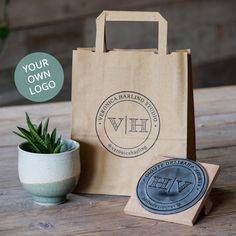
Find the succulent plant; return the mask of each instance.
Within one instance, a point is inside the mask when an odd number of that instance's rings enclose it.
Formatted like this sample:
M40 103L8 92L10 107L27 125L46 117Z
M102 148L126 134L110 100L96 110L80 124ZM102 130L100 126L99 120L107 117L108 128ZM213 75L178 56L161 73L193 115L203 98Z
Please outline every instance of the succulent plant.
M63 145L61 141L61 137L57 138L57 134L56 127L50 134L48 131L49 117L44 123L44 125L42 121L38 126L37 125L32 123L29 116L27 112L25 113L26 117L26 122L29 130L27 130L21 127L17 127L20 132L19 133L14 131L13 132L17 135L21 137L27 141L24 144L24 149L26 149L26 151L37 153L60 153Z

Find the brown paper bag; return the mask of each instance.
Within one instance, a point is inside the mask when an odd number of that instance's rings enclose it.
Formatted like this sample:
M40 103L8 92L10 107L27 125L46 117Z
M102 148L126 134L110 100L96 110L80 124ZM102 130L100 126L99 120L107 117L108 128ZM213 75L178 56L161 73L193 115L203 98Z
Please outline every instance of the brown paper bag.
M193 99L191 79L190 57L187 50L167 53L167 22L158 12L136 12L104 11L97 19L96 45L95 49L78 49L73 51L72 107L72 138L79 141L81 145L81 159L82 171L77 192L105 194L130 195L137 180L143 165L155 155L195 159L195 142L193 104ZM107 51L104 38L105 21L154 21L159 22L158 49L148 50L115 50Z

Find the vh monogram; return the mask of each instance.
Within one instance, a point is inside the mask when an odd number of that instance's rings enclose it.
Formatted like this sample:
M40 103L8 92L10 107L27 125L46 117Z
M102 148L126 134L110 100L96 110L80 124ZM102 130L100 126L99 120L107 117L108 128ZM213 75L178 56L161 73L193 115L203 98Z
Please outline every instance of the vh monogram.
M147 119L129 118L126 116L123 118L108 117L115 131L117 131L120 126L123 126L120 128L123 128L125 134L127 134L127 132L144 132L144 133L148 132L147 129L147 123L149 120Z

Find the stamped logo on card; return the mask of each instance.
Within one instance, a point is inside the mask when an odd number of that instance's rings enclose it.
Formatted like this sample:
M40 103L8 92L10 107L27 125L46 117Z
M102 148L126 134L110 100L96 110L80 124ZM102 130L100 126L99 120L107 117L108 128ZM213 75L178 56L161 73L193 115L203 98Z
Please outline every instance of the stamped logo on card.
M105 99L98 109L96 117L95 125L97 136L104 147L113 154L121 157L130 158L140 156L149 150L155 143L158 138L160 130L160 121L159 114L154 104L145 96L139 93L131 91L123 91L114 94Z

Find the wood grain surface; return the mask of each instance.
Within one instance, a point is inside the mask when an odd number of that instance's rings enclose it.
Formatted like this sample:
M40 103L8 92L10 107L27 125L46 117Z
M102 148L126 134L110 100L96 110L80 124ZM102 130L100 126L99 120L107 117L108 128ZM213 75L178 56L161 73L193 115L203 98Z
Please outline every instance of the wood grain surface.
M186 226L129 216L124 214L123 210L129 198L119 196L83 195L69 194L67 203L58 206L45 208L33 204L30 195L23 190L18 179L17 166L17 152L16 145L20 142L19 138L12 134L11 130L14 130L16 125L24 125L24 111L28 111L32 118L36 122L47 116L51 117L50 127L58 126L58 131L66 137L70 135L71 106L70 102L50 103L35 105L19 106L0 108L0 220L0 235L4 236L63 235L89 235L93 236L128 235L164 235L171 236L175 235L186 236L193 235L210 236L217 236L236 235L236 112L236 86L195 90L196 127L197 131L197 155L198 161L221 165L221 172L214 186L211 196L214 204L212 212L207 216L201 216L194 227Z

